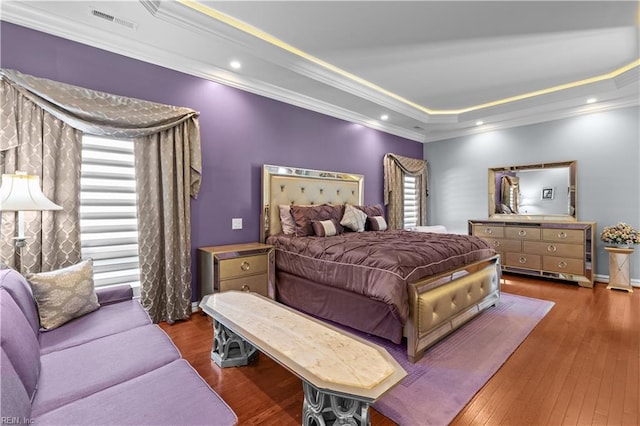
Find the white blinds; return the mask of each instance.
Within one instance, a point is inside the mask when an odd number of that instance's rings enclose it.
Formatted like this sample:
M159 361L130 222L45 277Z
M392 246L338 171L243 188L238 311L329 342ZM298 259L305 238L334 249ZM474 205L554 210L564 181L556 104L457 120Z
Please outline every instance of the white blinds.
M80 219L82 255L83 259L94 258L94 279L96 287L125 283L138 288L140 277L138 254L138 238L133 140L112 139L84 134L83 138L81 178L81 196Z
M403 221L405 229L412 228L418 226L419 208L419 201L416 178L415 176L403 175Z

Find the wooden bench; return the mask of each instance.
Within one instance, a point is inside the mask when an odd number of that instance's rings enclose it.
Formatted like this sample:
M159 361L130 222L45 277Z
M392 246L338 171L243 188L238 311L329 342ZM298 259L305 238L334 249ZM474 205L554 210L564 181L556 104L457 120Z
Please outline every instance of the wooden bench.
M200 305L201 309L214 319L214 340L211 358L221 367L247 365L257 354L258 350L288 369L303 381L304 399L302 418L303 425L355 424L370 425L368 408L371 404L399 382L407 373L388 353L385 349L255 293L229 291L205 296Z

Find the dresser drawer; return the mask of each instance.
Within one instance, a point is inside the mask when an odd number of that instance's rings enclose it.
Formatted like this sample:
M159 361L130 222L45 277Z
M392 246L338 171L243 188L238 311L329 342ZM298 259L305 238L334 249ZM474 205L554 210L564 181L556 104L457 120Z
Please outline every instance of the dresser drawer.
M552 256L543 256L543 269L554 272L564 273L571 274L580 275L584 274L584 263L582 259L569 258Z
M511 239L532 240L540 240L541 233L539 228L525 227L509 227L505 228L505 237Z
M503 239L482 237L482 239L489 243L492 248L497 251L504 252L510 251L515 252L521 251L522 244L520 241Z
M264 255L257 255L253 256L246 256L227 259L219 260L219 278L222 280L229 278L252 275L265 272L268 268L268 258Z
M216 291L226 291L230 290L247 291L255 292L268 298L268 277L267 273L261 273L263 274L252 275L244 277L221 280L219 284L220 288L216 288Z
M537 255L530 254L524 253L506 253L506 259L505 266L508 266L520 268L534 269L537 270L541 269L541 256Z
M500 226L480 225L473 225L473 235L481 237L487 237L500 238L504 237L504 228Z
M558 229L543 229L542 236L543 240L548 241L553 241L571 243L584 243L584 231L580 230Z
M582 258L584 257L584 246L579 244L571 244L548 242L543 242L523 241L523 252L541 255L548 255L561 257Z

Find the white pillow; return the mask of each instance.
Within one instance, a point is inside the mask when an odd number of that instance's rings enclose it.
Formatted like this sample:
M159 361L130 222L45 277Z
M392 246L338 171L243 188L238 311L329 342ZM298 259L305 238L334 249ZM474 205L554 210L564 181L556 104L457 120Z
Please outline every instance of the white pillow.
M357 232L364 232L367 216L367 214L351 205L347 204L340 224L345 227Z
M285 234L295 234L295 224L292 216L290 211L291 207L290 205L279 205L279 209L280 217L282 232Z

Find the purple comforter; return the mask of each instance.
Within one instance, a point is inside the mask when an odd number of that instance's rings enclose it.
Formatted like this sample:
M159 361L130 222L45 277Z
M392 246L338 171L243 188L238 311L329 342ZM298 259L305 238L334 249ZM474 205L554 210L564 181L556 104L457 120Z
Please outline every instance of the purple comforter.
M445 272L494 255L494 250L485 242L478 237L465 235L425 233L399 230L376 232L350 232L330 237L299 237L281 234L269 237L266 242L276 247L276 267L280 270L326 285L337 287L387 303L394 315L404 324L409 314L407 284L416 282L430 276Z

